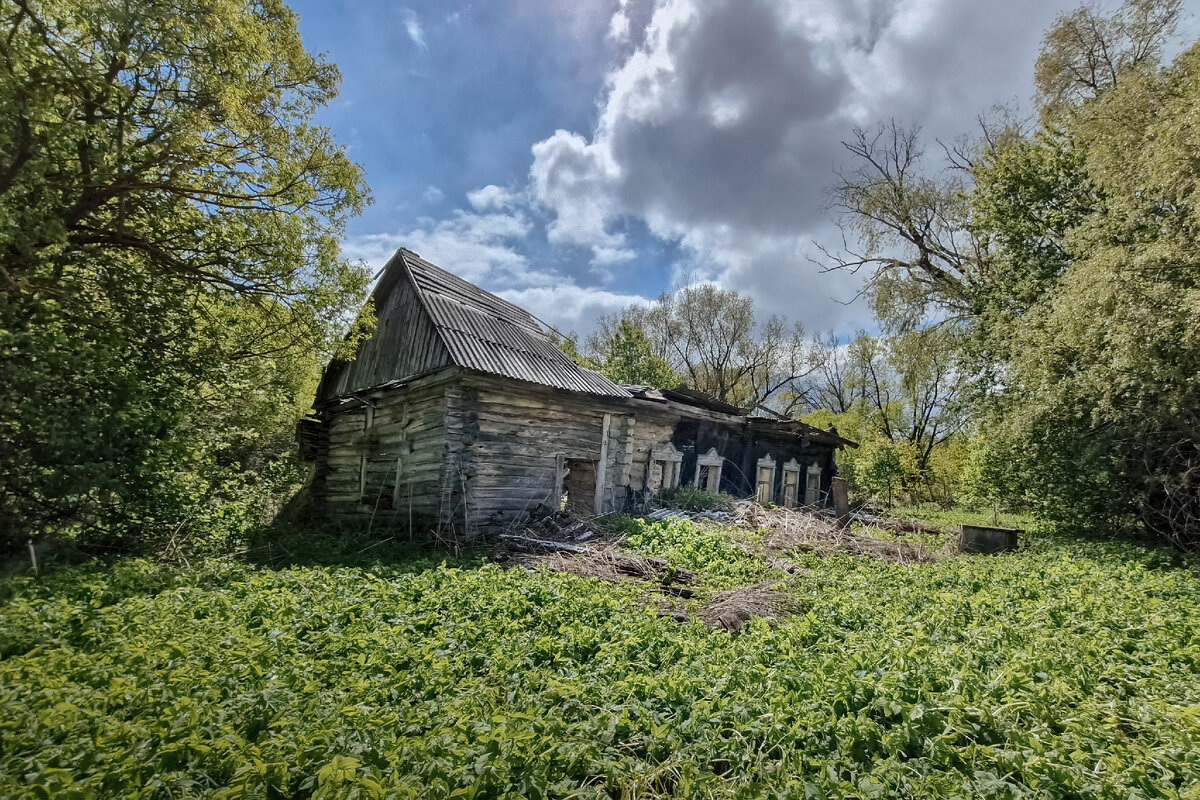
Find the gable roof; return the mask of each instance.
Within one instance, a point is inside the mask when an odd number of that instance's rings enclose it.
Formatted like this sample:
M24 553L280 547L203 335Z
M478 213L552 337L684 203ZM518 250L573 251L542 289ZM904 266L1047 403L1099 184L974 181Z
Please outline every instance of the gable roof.
M402 247L389 261L372 295L380 322L373 339L360 348L358 358L337 371L331 364L318 395L323 399L359 391L412 375L418 364L377 355L374 351L420 347L436 355L419 363L428 370L453 365L471 370L562 389L612 397L631 397L630 393L600 374L577 365L551 341L538 321L527 311L456 276ZM376 365L403 364L410 374L393 374L396 368L372 368ZM411 293L413 302L399 302ZM362 369L356 368L356 361L365 359ZM422 345L418 340L423 338L435 340ZM411 334L429 329L424 336Z

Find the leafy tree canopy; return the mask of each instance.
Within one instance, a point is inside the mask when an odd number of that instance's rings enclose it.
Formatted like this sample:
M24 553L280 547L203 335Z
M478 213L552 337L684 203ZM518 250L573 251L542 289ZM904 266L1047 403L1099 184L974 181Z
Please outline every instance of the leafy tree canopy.
M174 531L190 517L179 509L209 507L227 482L213 470L245 461L265 438L281 441L278 432L311 388L312 375L361 301L366 279L362 269L340 258L337 241L345 220L369 200L360 170L312 117L336 93L337 69L304 51L293 13L277 0L210 0L164 4L141 0L14 0L0 10L0 115L11 123L0 128L0 340L5 352L0 387L0 511L7 533L68 529L79 525Z
M599 370L616 383L626 385L642 385L660 388L672 388L680 383L679 377L665 360L653 354L649 339L643 331L628 320L621 320L613 334L605 343Z
M977 408L989 432L990 473L998 452L1010 459L1009 474L1022 479L1010 492L1034 499L1046 514L1083 525L1106 519L1117 524L1135 514L1153 530L1184 546L1200 544L1200 332L1200 206L1197 199L1200 171L1194 148L1200 134L1200 41L1167 64L1161 60L1181 11L1179 0L1131 0L1107 16L1088 6L1058 19L1044 40L1036 71L1042 117L1032 130L1007 120L984 124L980 137L946 149L949 171L930 172L917 130L893 123L874 133L858 132L848 146L859 158L860 168L846 175L836 195L859 245L853 252L830 253L833 268L865 270L868 293L885 324L901 330L955 318L971 331L964 351L972 361Z

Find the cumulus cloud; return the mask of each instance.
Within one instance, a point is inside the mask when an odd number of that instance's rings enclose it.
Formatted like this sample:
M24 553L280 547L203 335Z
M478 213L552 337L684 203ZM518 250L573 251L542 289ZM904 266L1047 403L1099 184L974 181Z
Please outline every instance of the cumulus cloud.
M642 219L655 237L682 244L685 254L674 270L701 274L726 286L753 294L764 311L786 313L814 327L860 325L868 312L839 305L856 293L857 281L846 274L821 274L811 261L813 239L829 243L837 235L825 203L852 128L895 117L923 122L929 135L950 138L971 128L976 114L997 102L1009 102L1030 95L1032 66L1041 33L1059 10L1038 0L1017 0L1002 4L963 3L958 0L818 0L791 3L768 0L661 0L649 8L622 0L610 21L607 34L623 46L608 74L595 128L588 133L560 130L532 147L530 195L551 216L546 232L551 244L592 247L593 264L633 255L618 222L624 218Z
M509 208L519 203L519 197L506 188L495 185L487 185L467 193L467 199L472 208L477 212Z
M620 178L609 149L601 145L590 144L579 134L558 130L553 136L536 144L532 149L534 160L530 175L533 194L539 202L554 211L555 217L547 228L547 238L553 244L574 245L591 247L599 260L612 264L612 258L605 255L625 252L623 236L609 231L609 223L617 213L617 199L615 193Z
M382 233L353 237L343 243L342 250L346 257L365 260L372 268L381 268L396 250L402 246L419 253L424 257L450 269L468 281L480 281L485 279L538 280L540 276L530 270L527 259L517 249L516 243L530 232L530 221L522 214L491 213L479 214L458 210L449 218L440 220L422 219L418 227L403 233Z
M614 292L598 287L581 286L571 277L555 270L536 267L522 252L521 243L531 230L532 224L524 210L519 209L516 195L498 186L488 186L468 194L474 212L459 209L449 218L438 220L426 218L416 227L404 232L371 234L351 238L342 244L343 254L348 258L364 260L373 270L381 269L399 247L404 247L472 282L520 305L555 328L565 332L575 330L583 336L592 330L600 315L619 310L634 302L647 302L647 298L635 294Z
M593 330L600 316L619 311L632 304L646 304L650 299L634 294L624 294L593 287L581 287L567 280L550 285L498 291L500 296L528 310L539 319L565 335L573 331L584 337Z

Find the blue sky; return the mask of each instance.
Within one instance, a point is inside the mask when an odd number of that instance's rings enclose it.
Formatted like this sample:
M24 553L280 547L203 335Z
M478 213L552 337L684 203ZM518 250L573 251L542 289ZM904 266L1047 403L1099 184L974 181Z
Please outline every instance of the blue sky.
M1000 102L1030 110L1033 65L1041 35L1056 15L1077 5L1058 1L870 0L510 0L506 2L292 1L306 45L337 63L343 74L341 94L319 117L365 168L376 203L349 226L344 251L379 268L397 246L407 246L451 271L517 302L561 330L587 332L599 315L695 281L712 281L753 296L760 314L781 313L813 330L833 329L844 335L870 323L870 310L855 302L856 278L819 272L814 242L834 246L840 240L826 201L851 128L893 118L922 123L928 136L949 140L972 129L977 115Z

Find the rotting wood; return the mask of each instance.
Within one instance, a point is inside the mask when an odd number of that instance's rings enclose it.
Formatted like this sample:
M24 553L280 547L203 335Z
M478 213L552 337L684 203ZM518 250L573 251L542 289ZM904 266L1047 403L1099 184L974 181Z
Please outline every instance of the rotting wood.
M566 552L576 554L592 552L588 547L561 542L533 538L511 534L500 534L498 538L520 549L535 552L543 551L556 552Z
M605 479L608 469L608 442L611 423L611 415L606 413L603 417L599 458L596 467L596 476L594 496L594 510L597 515L604 512Z

